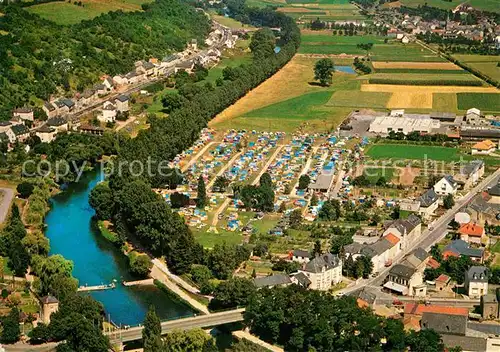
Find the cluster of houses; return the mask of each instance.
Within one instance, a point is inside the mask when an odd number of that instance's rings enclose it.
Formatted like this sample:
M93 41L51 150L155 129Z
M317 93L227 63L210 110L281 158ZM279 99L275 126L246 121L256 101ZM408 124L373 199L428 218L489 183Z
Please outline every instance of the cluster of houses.
M457 18L448 18L448 20L426 20L421 16L417 15L403 14L398 11L391 11L399 6L388 6L385 8L391 8L389 12L384 11L377 14L383 22L387 24L391 27L388 31L388 36L401 40L407 43L416 35L429 33L438 35L446 39L451 39L461 37L476 41L482 41L488 35L495 38L500 34L500 26L493 19L486 16L477 16L477 24L464 24L455 20ZM462 14L470 13L471 9L457 8L453 11Z

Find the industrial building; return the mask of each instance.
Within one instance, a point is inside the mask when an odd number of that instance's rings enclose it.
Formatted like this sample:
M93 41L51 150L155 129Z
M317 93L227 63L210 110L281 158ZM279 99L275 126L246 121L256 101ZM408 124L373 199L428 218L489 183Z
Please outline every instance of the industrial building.
M415 131L423 133L431 133L433 129L439 129L441 125L439 120L435 120L430 118L420 118L403 116L399 117L387 116L376 117L370 125L369 132L380 134L387 134L392 131L407 134Z

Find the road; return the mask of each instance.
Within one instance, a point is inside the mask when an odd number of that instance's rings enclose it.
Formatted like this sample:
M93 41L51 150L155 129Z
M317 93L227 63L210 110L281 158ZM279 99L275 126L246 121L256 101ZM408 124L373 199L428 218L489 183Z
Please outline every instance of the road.
M188 163L181 168L181 171L184 172L190 168L196 162L210 147L218 142L213 141L211 142L210 142L201 149Z
M176 329L187 330L197 328L206 328L219 325L243 321L243 314L246 309L237 309L233 310L200 316L172 320L161 323L162 331L162 335ZM107 333L112 343L118 341L125 342L137 340L142 338L142 326L123 330L124 329Z
M259 182L261 177L267 170L272 163L278 155L281 150L283 149L284 145L279 145L276 150L264 166L259 174L254 180L252 183L252 185L257 185Z
M496 184L500 175L500 167L492 174L484 179L468 193L463 198L458 200L453 208L449 210L433 223L432 230L424 230L420 236L393 260L393 265L397 264L400 261L409 253L415 249L421 247L427 250L435 244L442 240L446 236L448 223L453 219L455 214L471 200L479 192ZM368 279L362 279L355 285L339 291L342 294L347 294L357 290L365 286L376 286L381 285L392 267L387 267L375 277Z
M214 184L218 177L222 176L234 163L243 153L241 150L240 152L236 153L219 171L211 180L208 184L206 188L209 190L212 190Z
M0 188L0 190L2 193L2 197L0 205L0 223L3 223L6 219L9 213L10 206L13 198L14 198L14 193L13 189L9 188Z

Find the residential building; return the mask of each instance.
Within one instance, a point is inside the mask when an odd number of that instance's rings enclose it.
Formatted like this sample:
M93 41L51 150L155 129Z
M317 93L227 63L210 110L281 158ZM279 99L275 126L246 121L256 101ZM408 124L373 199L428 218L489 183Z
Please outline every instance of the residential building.
M107 100L104 104L103 108L102 113L98 118L99 121L107 123L110 122L114 122L117 114L117 110L116 106L112 103L108 101Z
M410 317L421 318L424 313L446 314L449 315L457 315L467 317L469 313L468 309L464 307L459 307L440 305L429 305L418 303L406 303L404 309L404 318Z
M474 186L484 174L484 162L481 160L474 160L460 168L460 172L454 175L454 178L463 190L468 190Z
M311 282L309 287L312 289L325 291L342 281L342 263L338 256L330 253L318 255L303 266L298 272L302 272Z
M139 61L135 63L136 71L139 74L144 74L147 76L151 76L155 74L156 72L156 67L153 63L146 61L142 60L144 61Z
M309 288L312 282L309 279L303 272L298 272L300 273L292 274L290 277L291 282L305 288Z
M18 125L13 125L11 128L12 131L15 136L15 138L17 141L22 143L23 142L29 137L30 133L29 129L23 124L16 124Z
M471 154L474 155L488 155L492 153L497 149L497 145L493 142L490 140L484 140L473 145L472 147Z
M14 110L13 111L13 117L17 117L21 119L21 120L34 121L34 112L32 108L24 107L20 108L18 108Z
M423 248L419 247L418 247L408 254L401 263L402 264L409 267L415 268L415 269L423 272L427 266L428 261L431 257L428 252L426 252Z
M114 86L112 78L111 79L108 75L107 77L103 79L103 83L102 83L106 88L109 91L113 90Z
M451 314L446 314L427 312L422 313L421 326L422 329L432 329L440 334L463 335L465 336L467 328L467 324L468 318L467 316Z
M112 78L113 83L119 86L121 86L129 84L129 83L128 79L124 76L120 75L117 75Z
M52 142L55 138L57 133L55 129L50 127L45 124L36 130L35 135L39 137L42 143L48 143Z
M423 272L411 267L401 264L395 264L390 270L385 280L383 287L388 290L396 292L402 295L416 296L423 297L426 295L426 287L423 283Z
M498 184L494 186L489 189L487 193L490 196L489 203L496 204L500 204L500 184L496 183Z
M474 244L487 246L489 243L489 239L485 232L483 227L476 224L476 223L471 222L466 224L461 225L458 231L460 235L460 239L468 243L474 243Z
M103 135L104 133L104 129L100 127L91 125L82 125L77 128L78 131L85 134L99 135Z
M114 104L116 107L117 111L121 112L125 112L129 111L129 97L125 95L121 94L114 100Z
M51 118L56 116L58 112L57 107L53 104L49 102L44 102L42 109L46 114L48 118Z
M82 94L79 101L80 105L81 106L85 107L90 106L96 102L98 97L98 96L97 92L92 89L86 89Z
M101 83L100 83L93 85L93 90L95 91L98 96L102 96L107 94L108 92L108 91L105 85Z
M500 194L500 190L496 185L486 192L482 192L473 197L472 201L468 203L464 211L470 215L471 221L480 224L484 225L486 222L491 225L500 225L500 218L496 216L500 213L500 197L497 195Z
M392 233L398 237L399 237L402 242L401 245L401 249L404 249L418 237L421 233L421 220L417 215L411 214L405 219L399 219L387 225L383 235L390 233Z
M486 267L482 266L472 266L465 275L465 281L464 283L467 294L470 298L479 298L484 295L488 293L488 272Z
M473 262L478 263L483 263L484 257L484 249L478 248L471 248L468 243L460 239L454 240L443 249L442 255L445 260L452 256L455 257L466 256L470 258Z
M421 195L418 200L420 204L419 205L419 213L424 219L428 219L433 216L439 205L439 198L435 191L431 188Z
M311 256L309 251L297 249L292 251L289 256L292 261L300 263L306 263L310 261L310 256Z
M436 194L440 196L445 196L450 194L454 195L458 189L458 184L451 175L447 175L443 177L434 185L434 187L433 188Z
M67 120L61 117L55 117L48 120L47 119L46 125L51 128L55 129L57 133L61 132L69 130L68 129L68 124Z
M50 322L50 318L52 314L57 312L59 307L59 301L54 297L49 295L49 296L42 297L40 301L41 305L41 317L44 324L48 325Z
M252 281L254 281L254 285L258 288L267 287L272 287L281 286L281 287L290 285L292 282L289 276L284 274L273 274L275 275L271 275L264 277L256 278Z
M373 264L373 272L378 272L387 266L391 265L392 261L401 250L401 240L395 235L389 232L374 243L368 244L352 244L344 248L346 256L351 256L353 260L363 255L363 256L369 257Z
M8 121L0 121L0 133L4 133L8 140L8 143L12 144L13 143L16 141L16 136L12 130L12 126L13 126L12 122ZM3 137L1 138L5 140L5 137L1 136Z

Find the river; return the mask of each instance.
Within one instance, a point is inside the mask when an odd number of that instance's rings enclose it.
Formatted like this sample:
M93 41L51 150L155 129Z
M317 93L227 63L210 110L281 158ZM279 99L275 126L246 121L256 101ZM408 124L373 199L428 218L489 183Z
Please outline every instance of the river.
M71 184L68 188L51 199L51 208L46 217L45 222L47 226L45 232L50 241L50 254L60 254L74 263L73 276L79 280L79 285L91 285L108 284L115 280L117 285L114 290L98 291L90 293L94 298L103 303L106 312L115 324L130 325L136 325L142 323L149 306L154 305L157 313L161 319L170 319L185 316L191 316L193 312L190 307L162 292L154 286L130 287L123 286L121 282L135 279L128 273L128 261L121 251L106 240L99 234L92 221L94 211L88 202L90 191L101 179L101 174L97 171L86 173L78 183Z

